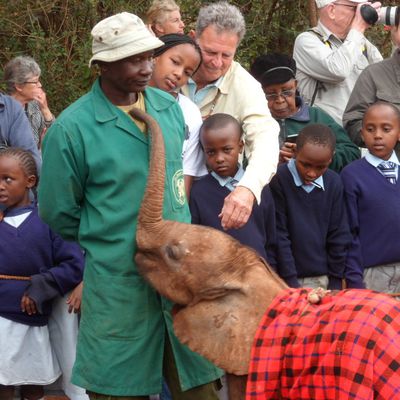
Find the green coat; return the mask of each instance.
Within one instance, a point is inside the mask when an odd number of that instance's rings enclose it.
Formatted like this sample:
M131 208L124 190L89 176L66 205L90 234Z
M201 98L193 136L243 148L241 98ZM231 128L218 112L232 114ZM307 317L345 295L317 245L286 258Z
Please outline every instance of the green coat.
M90 92L66 109L47 132L43 148L43 166L39 191L40 216L66 239L78 241L86 253L82 313L76 361L73 373L73 383L91 391L118 396L151 394L161 392L163 350L166 331L171 340L177 364L182 389L185 390L211 381L221 376L221 371L204 359L179 343L173 333L170 312L171 304L155 292L139 275L134 261L136 222L147 180L150 147L147 134L143 134L126 114L109 102L97 81ZM181 155L185 129L180 106L170 95L151 88L145 91L146 111L156 118L163 131L166 148L166 182L163 214L166 219L190 222L190 216L184 193Z

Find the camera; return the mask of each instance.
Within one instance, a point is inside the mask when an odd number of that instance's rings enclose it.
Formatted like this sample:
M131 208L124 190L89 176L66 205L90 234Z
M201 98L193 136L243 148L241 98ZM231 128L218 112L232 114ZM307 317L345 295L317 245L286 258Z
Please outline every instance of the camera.
M378 11L370 5L364 3L360 9L361 16L363 17L364 21L371 25L378 23L391 26L398 26L400 18L400 7L396 6L388 7L381 7Z

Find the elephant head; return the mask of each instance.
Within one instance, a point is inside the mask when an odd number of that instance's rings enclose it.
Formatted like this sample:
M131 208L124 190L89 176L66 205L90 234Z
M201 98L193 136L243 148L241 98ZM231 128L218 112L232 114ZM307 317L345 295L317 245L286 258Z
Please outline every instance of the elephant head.
M139 214L136 237L137 249L135 260L140 272L151 285L161 294L172 301L182 306L174 316L174 330L178 338L190 348L199 353L226 371L238 375L247 375L253 338L261 317L274 297L287 286L253 250L244 246L227 234L211 228L162 219L165 171L165 160L163 136L155 119L135 108L132 112L134 117L143 120L148 126L152 136L152 148L148 181Z

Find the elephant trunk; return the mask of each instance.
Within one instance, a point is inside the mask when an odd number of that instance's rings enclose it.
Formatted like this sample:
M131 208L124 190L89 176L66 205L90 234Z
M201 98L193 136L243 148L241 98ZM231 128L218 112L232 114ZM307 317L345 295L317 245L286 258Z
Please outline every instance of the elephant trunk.
M139 212L138 221L138 227L137 238L138 244L141 239L141 232L142 228L146 231L155 229L162 221L162 216L164 196L165 166L165 148L161 130L155 119L148 114L134 107L130 112L130 115L137 119L141 120L146 123L151 136L151 151L149 172L146 189L144 195Z

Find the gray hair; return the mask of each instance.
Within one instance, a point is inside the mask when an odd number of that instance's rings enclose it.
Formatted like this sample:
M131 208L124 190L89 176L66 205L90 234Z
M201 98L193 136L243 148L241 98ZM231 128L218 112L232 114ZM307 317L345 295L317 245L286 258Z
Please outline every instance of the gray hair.
M12 59L5 65L3 78L6 84L6 89L7 93L11 94L15 92L15 85L20 85L24 83L33 76L40 76L41 70L38 64L32 57L28 56L19 56Z
M244 17L240 11L236 6L232 5L225 1L220 1L203 7L200 9L196 24L196 37L199 37L208 26L212 25L216 28L217 32L229 31L237 34L240 42L243 38L246 30Z
M180 10L179 6L178 6L174 0L154 0L152 4L148 10L146 14L146 24L153 25L157 23L161 24L165 22L168 16L168 14L174 11Z

